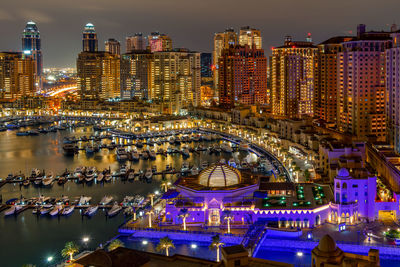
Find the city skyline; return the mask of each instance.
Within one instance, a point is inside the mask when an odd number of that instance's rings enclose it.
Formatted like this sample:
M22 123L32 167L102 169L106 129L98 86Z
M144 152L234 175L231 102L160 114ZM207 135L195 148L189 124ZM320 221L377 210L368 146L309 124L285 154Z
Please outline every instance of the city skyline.
M32 20L37 23L41 33L43 52L43 61L44 67L68 67L75 66L74 62L80 49L80 39L83 26L89 22L95 24L99 37L99 50L104 50L104 42L110 38L114 38L121 42L123 51L125 51L125 37L140 32L147 34L157 31L167 34L174 40L174 47L184 47L194 51L205 52L212 52L213 33L223 31L232 26L237 32L241 26L250 26L261 30L263 38L263 49L270 55L270 48L281 43L285 35L291 35L297 40L304 40L307 33L311 31L315 44L324 41L330 36L345 35L351 31L354 35L356 24L365 23L369 30L388 30L391 24L397 22L395 11L399 4L395 1L387 1L383 9L380 4L373 1L355 1L344 5L340 3L316 4L309 1L305 3L293 3L289 1L277 3L264 3L257 1L249 1L248 5L239 9L234 5L230 6L226 0L213 6L207 1L203 1L193 8L191 4L178 0L167 3L161 2L146 3L141 1L129 2L121 0L111 3L99 3L91 1L78 2L74 0L67 3L52 3L45 0L33 2L25 1L24 9L16 8L17 3L4 3L0 11L1 34L8 37L0 42L0 51L20 51L20 41L21 33L27 21ZM352 14L357 9L357 15ZM340 11L340 20L337 15ZM283 13L285 17L278 15Z

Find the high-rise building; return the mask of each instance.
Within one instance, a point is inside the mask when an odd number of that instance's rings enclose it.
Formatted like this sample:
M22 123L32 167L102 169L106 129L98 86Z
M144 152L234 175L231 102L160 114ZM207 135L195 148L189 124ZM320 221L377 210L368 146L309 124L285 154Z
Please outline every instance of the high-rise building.
M164 34L160 34L159 32L152 32L148 37L148 41L151 52L171 51L172 49L172 39L168 36Z
M312 42L304 41L292 41L291 37L287 36L282 47L273 48L270 63L271 87L271 94L272 114L292 118L300 117L305 115L314 116L314 92L316 84L317 75L318 53L318 48Z
M86 52L97 52L98 50L98 41L97 36L94 25L92 23L88 23L87 25L86 23L83 33L83 51Z
M393 147L396 152L400 154L400 85L400 32L395 31L391 35L392 39L391 41L390 48L386 49L386 81L387 103L386 112L387 132L387 140Z
M254 47L257 49L262 49L262 39L260 30L251 28L249 26L245 26L240 29L239 35L239 39L238 41L239 45L243 46L247 45L251 48Z
M38 90L42 87L42 78L41 80L43 69L42 55L41 48L41 44L40 33L37 26L35 22L29 21L26 25L23 32L22 43L22 51L26 54L31 54L36 63L35 68L36 78L35 85Z
M183 107L187 107L191 105L196 106L200 105L200 85L201 81L200 66L200 53L187 51L182 49L166 52L154 52L151 67L151 76L148 95L150 100L157 100L164 103L169 104L169 112L173 113L177 112Z
M115 39L111 38L112 39L108 39L105 43L105 51L110 53L111 54L116 55L120 55L120 42Z
M202 79L204 77L208 78L212 77L212 54L210 53L201 53L201 75Z
M385 141L385 103L386 99L385 78L385 48L390 42L390 33L384 32L365 32L365 25L359 25L358 30L357 37L350 41L342 43L343 51L338 53L338 111L337 115L338 121L338 129L343 132L349 133L361 139L367 139L367 137L374 136L380 141Z
M331 125L336 125L337 113L337 53L342 52L342 47L341 42L350 41L354 37L333 37L318 45L318 71L317 84L315 88L314 99L315 97L314 112L316 117Z
M78 57L77 62L77 78L78 90L80 93L81 99L86 100L104 100L112 98L120 98L121 94L121 61L119 56L111 54L107 52L103 52L81 52Z
M231 28L227 29L223 32L215 33L214 38L213 60L213 67L212 65L214 81L214 86L216 90L215 94L218 95L218 86L219 82L218 75L218 67L219 69L218 63L223 49L227 49L232 45L236 45L237 43L237 35L235 31Z
M142 33L137 33L133 36L126 37L126 53L131 53L135 51L142 51L146 50L146 44L147 42L146 37L144 37Z
M125 54L121 57L128 62L128 66L129 76L126 88L122 96L124 98L131 98L135 97L141 99L149 99L149 89L151 77L151 68L153 61L153 54L149 52L145 51L135 51L137 52Z
M247 105L266 104L267 102L267 60L262 49L251 48L247 45L243 46L235 45L237 46L231 46L227 49L223 49L218 63L219 67L218 71L219 81L219 103L221 107L228 108L234 107L235 103Z
M32 55L28 55L22 52L2 52L0 55L0 101L13 101L23 96L33 96L35 93L35 86L36 62Z

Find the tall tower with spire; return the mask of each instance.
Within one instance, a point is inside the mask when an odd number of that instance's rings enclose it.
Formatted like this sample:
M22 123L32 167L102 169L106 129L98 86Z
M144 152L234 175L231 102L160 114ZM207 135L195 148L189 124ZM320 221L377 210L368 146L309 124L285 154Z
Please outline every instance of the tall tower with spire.
M35 22L29 21L24 29L22 39L22 51L27 55L31 55L36 62L35 66L36 82L36 88L39 89L42 87L42 80L41 80L43 69L42 55L41 48L41 44L40 33L37 26Z
M97 33L96 33L94 25L91 23L87 23L85 26L83 33L83 51L86 52L97 52L98 50L98 44Z

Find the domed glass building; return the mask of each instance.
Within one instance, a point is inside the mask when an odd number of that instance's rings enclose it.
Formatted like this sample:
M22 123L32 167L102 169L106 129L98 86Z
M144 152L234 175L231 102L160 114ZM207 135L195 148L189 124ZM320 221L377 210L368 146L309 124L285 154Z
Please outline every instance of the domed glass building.
M320 224L323 218L327 217L329 206L329 188L307 184L301 184L269 182L269 177L262 176L246 171L242 171L225 164L214 164L195 176L183 177L174 184L176 189L166 192L163 197L166 201L165 215L162 220L161 226L183 224L181 215L182 210L188 213L185 223L189 226L199 226L203 227L216 226L226 227L227 221L228 215L232 227L243 227L243 225L250 225L258 220L263 220L276 227L308 227L315 224Z

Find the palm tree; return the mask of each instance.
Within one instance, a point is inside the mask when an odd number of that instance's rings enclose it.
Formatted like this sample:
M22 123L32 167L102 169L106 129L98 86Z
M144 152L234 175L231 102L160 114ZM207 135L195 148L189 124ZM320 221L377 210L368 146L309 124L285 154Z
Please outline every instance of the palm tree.
M227 222L228 230L228 234L230 234L231 233L230 228L230 221L233 220L233 216L230 210L226 210L222 213L224 213L223 216L224 218Z
M179 214L178 216L182 218L183 222L184 231L188 230L187 229L186 224L186 220L190 215L188 211L188 209L184 208L182 209L181 209Z
M150 216L149 217L149 228L152 228L152 215L154 214L153 210L149 210L151 211L146 212L146 215Z
M166 193L168 190L169 182L167 180L163 180L161 184L161 187L163 187Z
M165 238L161 238L159 243L156 248L157 251L160 251L165 250L166 254L166 256L169 256L169 249L171 248L175 248L175 247L171 239L167 236L163 237Z
M148 195L151 201L151 206L155 205L154 204L153 200L154 201L155 194L153 193L151 193Z
M219 261L220 255L219 257L220 252L218 251L220 251L220 247L221 247L225 244L221 242L220 237L218 234L212 237L212 242L209 247L212 250L216 249L217 253L217 262L219 262Z
M113 242L112 240L108 246L108 251L111 251L119 247L124 247L124 243L120 240L118 239L114 239Z
M67 242L64 248L61 252L61 255L64 257L69 257L71 262L73 259L73 255L78 252L79 252L79 248L75 243L71 241L72 242Z

